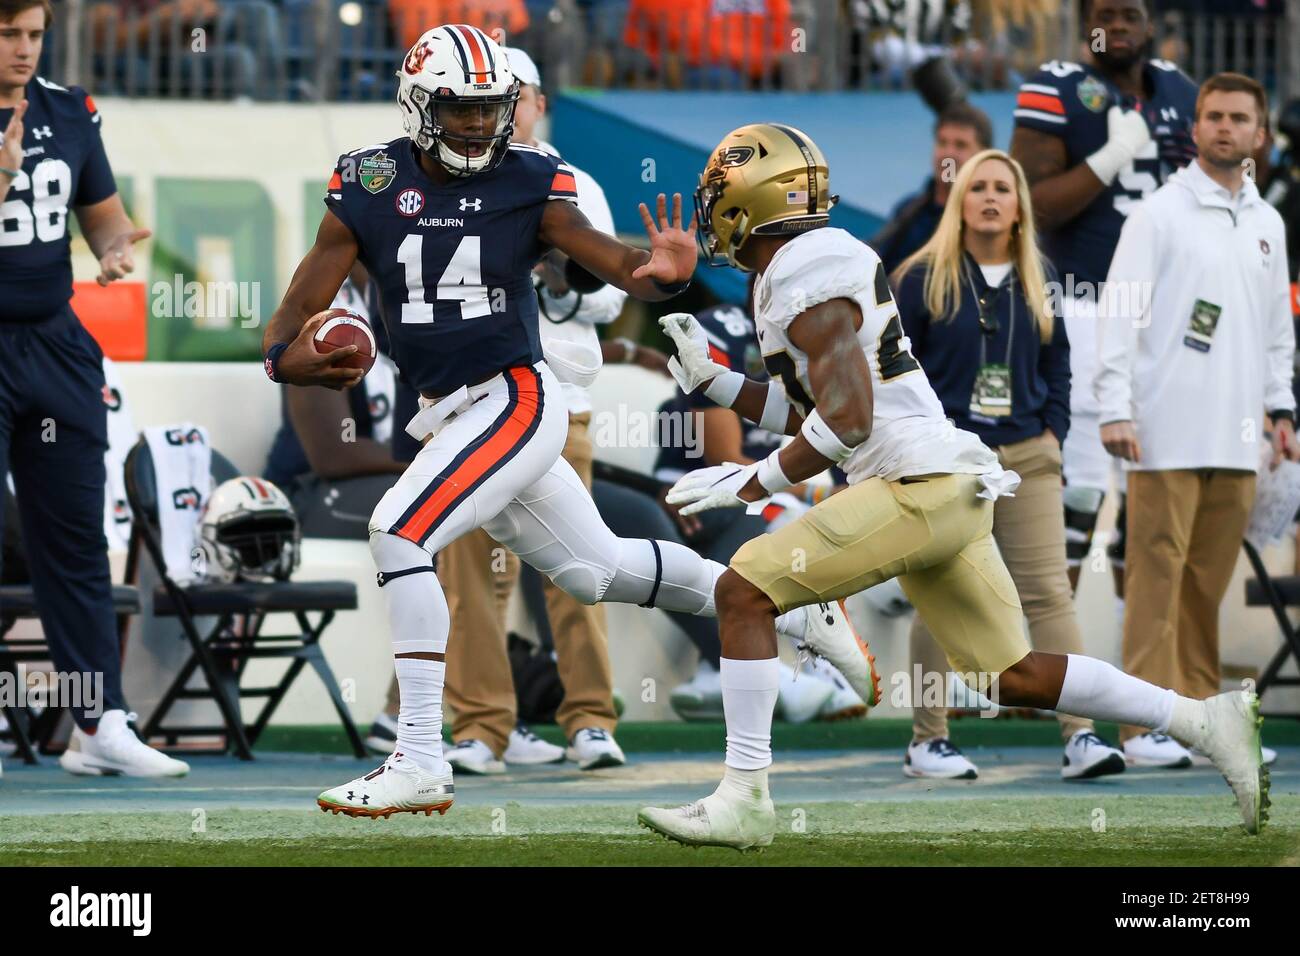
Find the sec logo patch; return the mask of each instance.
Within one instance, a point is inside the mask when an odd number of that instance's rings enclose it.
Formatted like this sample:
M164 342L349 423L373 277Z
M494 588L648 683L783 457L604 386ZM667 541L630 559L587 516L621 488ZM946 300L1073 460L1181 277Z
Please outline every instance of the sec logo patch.
M414 188L408 188L398 194L395 202L397 211L402 215L408 217L413 217L419 214L425 204L425 200L421 192Z

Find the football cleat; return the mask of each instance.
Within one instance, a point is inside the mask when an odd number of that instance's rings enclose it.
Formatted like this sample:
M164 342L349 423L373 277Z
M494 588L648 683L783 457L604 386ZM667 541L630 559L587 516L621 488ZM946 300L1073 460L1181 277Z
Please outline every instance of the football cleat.
M427 816L437 811L441 816L452 806L454 791L452 766L445 763L442 771L436 773L425 770L400 753L394 753L377 769L348 783L321 793L316 801L323 811L357 817L386 818L395 813L423 813Z
M912 778L951 779L978 779L978 768L957 748L946 738L934 738L909 744L905 756L903 771L905 776Z
M804 666L804 670L828 682L834 687L834 691L818 712L816 720L831 722L860 718L866 715L868 709L865 704L840 673L823 659L815 658Z
M772 843L776 829L776 818L773 804L764 787L751 799L737 793L724 782L715 793L691 804L673 809L645 808L638 813L638 825L658 833L673 841L689 846L713 846L728 847L742 851L766 847Z
M1264 764L1259 732L1264 719L1259 714L1259 695L1249 691L1231 691L1199 702L1200 711L1187 743L1209 757L1234 792L1246 831L1251 834L1258 834L1265 827L1269 814L1269 770Z
M1089 779L1122 772L1127 768L1124 754L1094 732L1087 730L1080 730L1071 736L1064 748L1061 773L1063 779Z
M868 707L876 706L882 697L880 678L875 666L875 658L870 652L868 645L854 631L843 601L831 604L823 603L807 606L805 632L802 639L794 644L801 655L809 654L826 659L847 681L850 686Z

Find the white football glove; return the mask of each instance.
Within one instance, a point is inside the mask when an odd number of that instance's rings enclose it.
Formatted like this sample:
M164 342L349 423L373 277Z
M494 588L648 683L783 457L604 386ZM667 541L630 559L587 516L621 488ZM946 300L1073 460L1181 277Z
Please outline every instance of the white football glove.
M759 513L770 500L769 495L751 503L739 497L739 493L758 471L758 463L743 465L728 462L721 465L702 468L690 472L677 481L667 493L665 499L667 503L675 505L686 503L680 513L684 515L692 515L705 510L732 507L745 507L750 514Z
M1107 144L1085 159L1093 171L1104 184L1110 185L1118 174L1133 161L1138 154L1151 140L1150 130L1146 120L1140 110L1126 110L1114 104L1107 112L1108 138Z
M688 313L672 313L662 317L659 321L664 331L673 341L678 354L668 360L668 369L683 391L689 394L712 381L715 377L728 371L726 367L712 360L709 355L709 345L706 333L694 316Z

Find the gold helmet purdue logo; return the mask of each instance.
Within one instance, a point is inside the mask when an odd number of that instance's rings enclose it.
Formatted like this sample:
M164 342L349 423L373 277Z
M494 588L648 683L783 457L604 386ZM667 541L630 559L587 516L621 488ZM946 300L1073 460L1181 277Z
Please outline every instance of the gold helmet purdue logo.
M807 135L792 127L778 124L751 124L730 132L712 153L695 194L699 244L710 266L730 265L750 272L737 258L750 235L767 236L792 235L827 225L830 209L838 197L829 196L829 170L823 153Z

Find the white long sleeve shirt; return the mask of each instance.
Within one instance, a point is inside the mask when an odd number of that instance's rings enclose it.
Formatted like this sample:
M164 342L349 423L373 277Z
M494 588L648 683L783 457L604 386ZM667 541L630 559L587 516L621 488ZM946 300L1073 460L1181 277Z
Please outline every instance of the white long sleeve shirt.
M594 326L612 322L620 315L627 296L626 292L612 285L606 285L594 292L581 295L573 291L556 298L543 288L539 289L542 311L539 321L541 342L544 354L562 385L570 414L590 412L592 404L587 386L601 366L600 340ZM614 221L604 191L591 175L567 162L574 174L578 197L578 208L596 229L611 236L615 235ZM586 366L594 352L594 365L589 374L575 374L572 370L579 364ZM539 140L538 147L558 156L552 144ZM567 354L564 358L557 354L561 350Z
M1295 348L1283 221L1248 178L1235 198L1193 161L1131 211L1123 227L1098 306L1099 367L1093 384L1103 424L1130 419L1136 427L1142 460L1127 467L1142 470L1210 468L1258 470L1258 440L1264 429L1264 413L1294 409L1292 379Z

